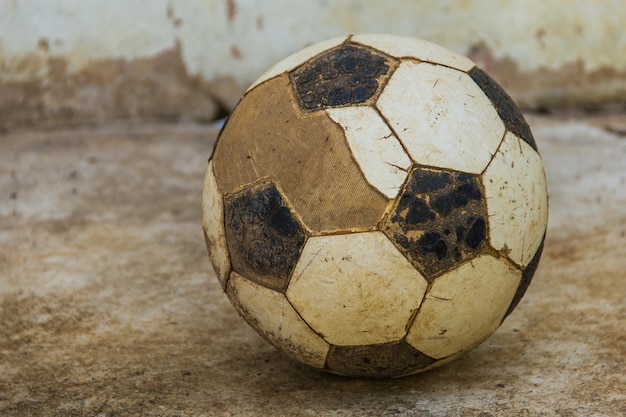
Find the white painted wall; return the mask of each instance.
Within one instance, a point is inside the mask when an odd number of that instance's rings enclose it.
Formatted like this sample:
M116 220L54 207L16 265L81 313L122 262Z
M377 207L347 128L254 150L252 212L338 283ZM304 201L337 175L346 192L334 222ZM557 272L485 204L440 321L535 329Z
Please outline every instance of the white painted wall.
M453 0L438 1L418 0L335 0L149 0L0 0L0 81L27 79L46 75L46 57L52 55L66 57L74 71L93 59L122 57L130 59L152 55L179 43L187 70L208 80L221 75L233 75L244 85L250 83L268 67L301 47L338 34L362 32L386 32L420 37L441 44L461 53L467 53L473 45L483 42L497 58L510 57L522 70L529 71L541 68L554 69L580 61L588 71L606 68L626 72L626 3L622 0L554 0L549 2L537 0Z

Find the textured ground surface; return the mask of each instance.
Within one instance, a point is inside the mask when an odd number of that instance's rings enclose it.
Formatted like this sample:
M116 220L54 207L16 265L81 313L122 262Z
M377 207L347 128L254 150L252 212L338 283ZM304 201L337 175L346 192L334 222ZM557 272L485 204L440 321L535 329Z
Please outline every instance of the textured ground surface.
M208 262L200 226L200 195L204 168L216 131L192 125L107 126L92 129L8 132L0 136L0 416L128 416L278 415L361 416L407 415L424 416L616 416L626 414L626 179L626 117L571 121L530 119L544 158L550 187L550 226L542 262L525 298L500 329L481 346L454 363L422 375L390 381L355 380L323 374L291 362L266 343L239 318L223 296Z

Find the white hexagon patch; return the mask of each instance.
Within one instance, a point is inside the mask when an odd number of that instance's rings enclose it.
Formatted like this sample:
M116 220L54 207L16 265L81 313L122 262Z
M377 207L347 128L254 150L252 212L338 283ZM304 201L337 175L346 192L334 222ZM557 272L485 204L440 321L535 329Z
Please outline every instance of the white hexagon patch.
M522 272L503 259L497 259L489 255L483 255L435 279L419 310L405 340L418 350L433 358L439 359L447 357L478 343L497 329L514 296L521 278Z
M507 255L515 262L524 268L532 259L541 243L546 228L548 217L548 201L546 191L546 179L540 155L529 145L510 132L506 136L494 158L486 170L483 176L489 221L491 246Z
M476 84L467 74L446 67L425 63L417 63L413 61L403 61L392 76L376 104L414 161L419 164L478 174L484 170L501 141L505 131L504 124L490 101Z
M420 304L428 283L381 231L359 233L312 237L306 243L286 294L288 298L306 322L330 343L337 345L364 345L397 341L405 335L405 328L410 317Z

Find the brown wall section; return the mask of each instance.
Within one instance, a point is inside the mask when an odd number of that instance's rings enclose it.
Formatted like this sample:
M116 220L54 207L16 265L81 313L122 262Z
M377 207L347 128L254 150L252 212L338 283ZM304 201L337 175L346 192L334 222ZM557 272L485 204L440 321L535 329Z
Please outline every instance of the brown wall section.
M46 77L17 81L0 81L0 128L38 124L86 124L118 120L159 120L166 121L189 120L204 122L212 121L220 114L218 101L212 97L211 86L189 75L182 60L179 47L175 47L149 57L134 60L114 59L94 60L76 73L69 70L67 59L60 57L51 57L46 60Z

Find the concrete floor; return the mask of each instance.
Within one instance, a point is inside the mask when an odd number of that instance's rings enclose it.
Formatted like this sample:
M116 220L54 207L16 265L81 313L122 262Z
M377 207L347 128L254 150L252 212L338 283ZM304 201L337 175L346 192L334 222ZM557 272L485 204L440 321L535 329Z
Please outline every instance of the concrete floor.
M295 416L622 416L626 411L626 116L603 119L562 120L535 118L530 120L546 165L551 197L550 226L543 259L525 298L500 329L481 346L455 362L428 373L397 380L376 381L342 378L312 370L290 361L263 340L239 318L222 293L207 258L200 226L201 181L216 130L194 125L113 125L72 130L39 130L6 132L0 136L0 416L246 416L250 415Z

